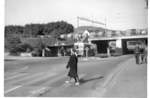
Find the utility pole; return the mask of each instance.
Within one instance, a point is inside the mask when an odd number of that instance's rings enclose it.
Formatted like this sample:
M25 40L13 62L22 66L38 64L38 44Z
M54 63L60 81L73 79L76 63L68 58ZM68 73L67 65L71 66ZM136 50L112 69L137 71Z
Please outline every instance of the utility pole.
M92 20L87 18L81 17L77 17L77 24L79 27L79 20L90 22L93 24L96 23L94 24L105 25L105 23L97 21Z
M77 15L77 29L79 26L79 17Z
M105 16L105 32L106 34L106 29L107 19Z
M146 5L145 9L148 9L148 0L145 0Z
M92 25L93 27L94 25L94 21L91 21ZM92 14L92 20L94 20L94 16Z

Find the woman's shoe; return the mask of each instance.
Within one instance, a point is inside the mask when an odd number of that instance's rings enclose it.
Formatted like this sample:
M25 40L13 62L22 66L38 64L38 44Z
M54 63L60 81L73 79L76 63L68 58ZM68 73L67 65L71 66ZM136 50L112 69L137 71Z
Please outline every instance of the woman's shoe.
M76 82L75 85L78 86L81 84L78 82Z
M70 81L65 81L65 83L70 83Z

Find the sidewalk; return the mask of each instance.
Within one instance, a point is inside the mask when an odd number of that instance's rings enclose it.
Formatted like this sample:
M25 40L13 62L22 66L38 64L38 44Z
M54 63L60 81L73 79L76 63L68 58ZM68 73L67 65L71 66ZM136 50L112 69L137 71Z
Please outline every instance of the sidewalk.
M53 57L39 57L25 56L12 56L7 53L5 53L4 58L4 60L38 60L36 59L40 60L51 59L55 59L53 60L58 59L64 58L68 58L71 56L67 56ZM81 57L77 58L82 61L96 60L106 60L117 59L119 56L114 57L114 56L103 58L99 57L95 57L94 56L90 57L86 57L88 58L84 57L83 58ZM127 55L123 55L121 56L125 56Z
M63 57L34 57L30 56L32 57L28 56L13 56L7 55L3 57L5 58L3 59L8 60L36 60L36 59L40 60L44 59L42 60L47 59L59 59Z
M134 98L147 98L147 66L148 65L144 64L139 65L135 64L135 60L136 59L132 58L130 59L120 65L123 65L124 66L122 70L118 73L114 77L106 88L105 92L103 93L103 97L113 97Z

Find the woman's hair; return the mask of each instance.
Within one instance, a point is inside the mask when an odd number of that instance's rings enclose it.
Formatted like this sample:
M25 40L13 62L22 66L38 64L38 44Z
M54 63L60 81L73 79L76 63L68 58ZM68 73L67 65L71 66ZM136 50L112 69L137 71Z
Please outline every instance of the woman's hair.
M76 49L74 48L71 50L74 52L76 52Z
M76 56L77 54L77 52L75 48L72 48L72 52L71 55L75 54Z

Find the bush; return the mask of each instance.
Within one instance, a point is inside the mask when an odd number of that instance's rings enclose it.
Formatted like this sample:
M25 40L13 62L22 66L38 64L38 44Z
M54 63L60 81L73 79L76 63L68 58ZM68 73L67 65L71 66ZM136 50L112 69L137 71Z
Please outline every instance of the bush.
M35 48L32 52L32 56L37 57L38 56L42 56L42 50L38 48Z
M100 53L102 54L96 54L96 57L105 58L109 57L108 56L107 53L102 53L104 54Z
M20 52L31 52L33 50L32 46L26 43L22 44L20 44L19 47L20 48Z
M10 55L14 55L17 56L21 54L18 52L19 48L17 47L13 47L9 50L10 54Z
M21 44L21 42L20 38L16 36L11 36L13 37L9 37L5 39L5 49L9 50L10 52L11 50L11 49L15 48L18 44Z
M29 52L33 50L33 49L30 45L25 43L24 44L20 43L22 44L19 44L15 46L10 49L10 54L13 55L20 55L21 52Z

